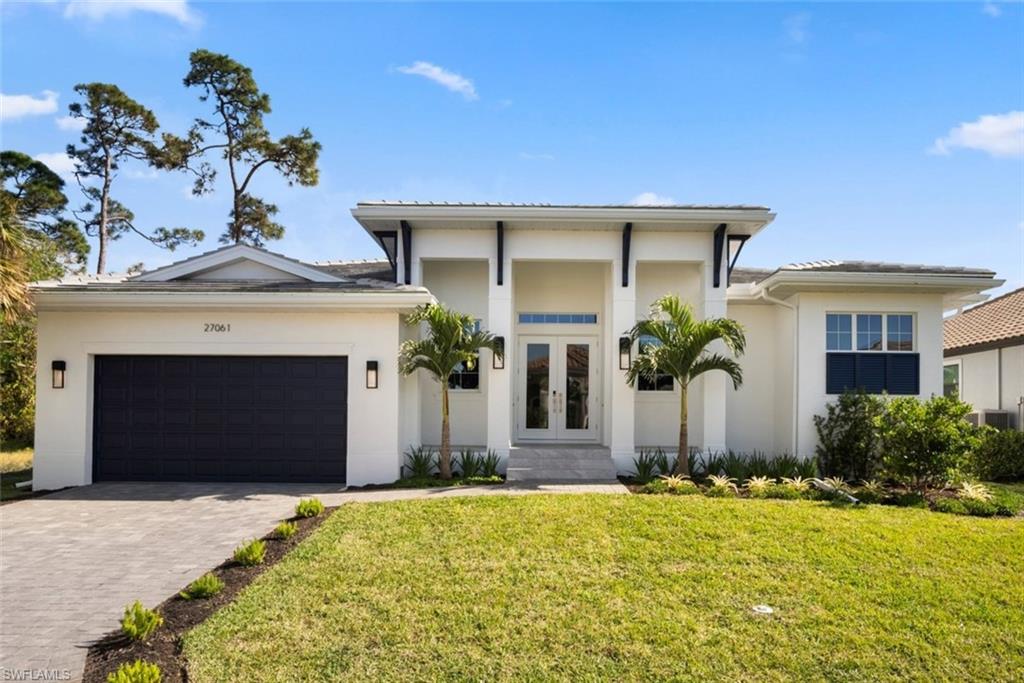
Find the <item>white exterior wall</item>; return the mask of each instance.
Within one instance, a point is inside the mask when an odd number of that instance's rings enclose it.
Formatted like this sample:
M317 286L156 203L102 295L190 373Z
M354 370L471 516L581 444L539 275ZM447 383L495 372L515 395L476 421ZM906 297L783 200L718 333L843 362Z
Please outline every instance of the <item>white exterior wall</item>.
M651 304L666 293L673 293L692 303L696 314L701 315L703 306L701 277L703 269L699 263L640 262L636 266L636 286L637 290L635 316L636 320L646 319ZM635 437L637 447L659 447L676 450L678 445L680 388L676 382L672 392L636 391ZM688 438L691 445L700 445L703 440L703 381L698 377L690 386L688 408Z
M454 310L480 320L483 329L489 329L488 312L488 262L484 260L469 261L429 261L422 264L422 283L438 300ZM451 418L451 439L454 446L483 447L487 442L487 395L491 364L489 355L481 354L480 388L476 390L453 390L449 391ZM437 446L441 441L441 386L423 371L419 371L421 423L421 442Z
M1022 429L1021 414L1021 402L1024 398L1024 344L944 358L944 365L957 362L961 365L960 376L960 397L977 411L984 410L1006 410L1011 414L1011 424L1018 429Z
M401 427L397 359L400 330L398 313L303 312L222 310L190 311L65 312L41 310L38 321L37 411L35 441L34 486L40 490L92 483L92 448L93 356L106 354L255 355L348 356L348 411L347 484L356 485L393 481L399 477ZM67 362L66 386L62 389L51 388L50 365L54 359ZM379 361L379 389L365 389L365 361ZM213 321L231 324L230 333L204 333L204 324Z
M943 338L943 313L942 296L937 294L835 293L802 293L793 298L798 303L799 319L799 361L797 366L799 390L797 449L800 456L812 457L817 440L813 417L824 412L826 404L837 397L825 394L826 364L825 317L827 312L848 312L909 313L915 315L915 349L920 355L920 400L942 394Z
M729 304L727 315L743 325L747 344L747 351L738 361L743 371L743 383L737 391L728 380L727 407L727 444L730 449L743 452L759 451L776 452L778 439L775 432L779 425L776 410L781 401L778 393L776 363L779 356L776 346L779 338L776 331L779 306L759 304L739 305ZM785 377L781 383L787 384Z

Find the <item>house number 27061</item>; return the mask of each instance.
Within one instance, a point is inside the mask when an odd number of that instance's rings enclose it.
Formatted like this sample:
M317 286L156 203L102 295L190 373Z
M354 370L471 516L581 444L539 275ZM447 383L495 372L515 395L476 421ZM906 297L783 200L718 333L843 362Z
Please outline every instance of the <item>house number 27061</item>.
M219 333L230 332L231 328L231 325L226 323L204 323L204 332L211 333Z

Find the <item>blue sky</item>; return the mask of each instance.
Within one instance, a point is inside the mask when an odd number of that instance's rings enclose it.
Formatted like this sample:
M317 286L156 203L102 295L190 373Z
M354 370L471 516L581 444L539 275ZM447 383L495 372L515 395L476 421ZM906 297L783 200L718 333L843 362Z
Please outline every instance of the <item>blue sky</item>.
M276 137L309 126L323 145L318 188L290 188L267 171L255 191L278 205L287 236L269 247L303 259L379 257L348 211L358 199L391 199L608 203L639 201L766 204L779 213L775 223L745 248L742 263L761 267L829 257L991 267L1012 286L1024 286L1024 6L1006 3L885 4L458 4L210 3L126 1L119 3L4 3L2 10L2 145L60 164L59 154L76 133L61 126L76 83L107 80L155 111L164 129L180 133L207 107L181 85L190 51L201 47L226 53L250 67L274 106L266 124ZM211 197L191 198L188 177L128 166L118 180L115 195L136 212L141 227L186 225L207 231L201 247L167 254L130 235L114 245L109 265L115 270L140 261L153 267L214 246L227 218L231 194L223 183Z

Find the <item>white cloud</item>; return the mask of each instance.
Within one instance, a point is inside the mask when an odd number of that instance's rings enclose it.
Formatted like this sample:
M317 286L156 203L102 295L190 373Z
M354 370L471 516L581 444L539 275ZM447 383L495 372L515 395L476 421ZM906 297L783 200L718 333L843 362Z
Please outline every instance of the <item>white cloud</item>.
M547 153L538 153L520 152L519 155L520 158L526 160L531 160L552 161L555 159L554 155Z
M936 139L929 151L934 154L947 155L955 148L972 149L985 152L994 157L1024 157L1024 111L1012 111L1004 114L984 115L975 121L962 123L951 129L946 136Z
M55 119L55 122L58 128L65 131L81 131L86 127L86 119L82 117L62 116Z
M146 168L130 169L125 173L126 177L135 180L153 180L159 177L158 173L154 168L144 167Z
M808 36L808 28L810 21L810 14L801 12L786 17L783 21L783 27L787 37L792 43L801 44L805 42Z
M673 198L657 194L653 192L643 192L629 201L629 204L639 206L664 206L677 204Z
M12 120L28 116L51 114L57 111L58 103L58 93L48 90L44 90L41 97L35 97L31 95L13 95L0 93L0 120Z
M184 26L197 27L202 23L200 17L189 5L187 0L71 0L64 9L65 18L83 18L89 21L98 22L110 16L125 16L135 12L147 12L161 15L174 19Z
M1002 9L995 2L987 1L982 4L982 12L988 16L996 18L1002 15Z
M35 155L35 159L42 162L54 172L59 175L67 177L73 175L74 169L74 162L65 152L55 152L53 153L42 153Z
M447 70L442 67L423 61L418 61L409 66L399 66L396 70L404 74L420 76L439 84L451 91L462 94L465 99L475 101L478 97L473 82L459 74Z

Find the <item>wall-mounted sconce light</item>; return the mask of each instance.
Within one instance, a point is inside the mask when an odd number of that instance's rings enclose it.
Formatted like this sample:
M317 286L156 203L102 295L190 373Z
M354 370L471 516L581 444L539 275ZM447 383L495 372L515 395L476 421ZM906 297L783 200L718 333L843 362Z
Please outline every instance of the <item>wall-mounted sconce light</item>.
M632 343L630 337L620 337L619 342L619 366L621 370L629 370L631 363L631 351Z
M61 360L56 360L51 363L52 371L52 387L56 389L63 389L65 386L66 362Z
M504 356L505 350L505 338L502 336L498 336L494 338L495 344L495 349L492 353L492 369L502 370L505 366Z
M366 388L371 389L377 389L379 384L378 375L378 361L367 361L366 366Z

